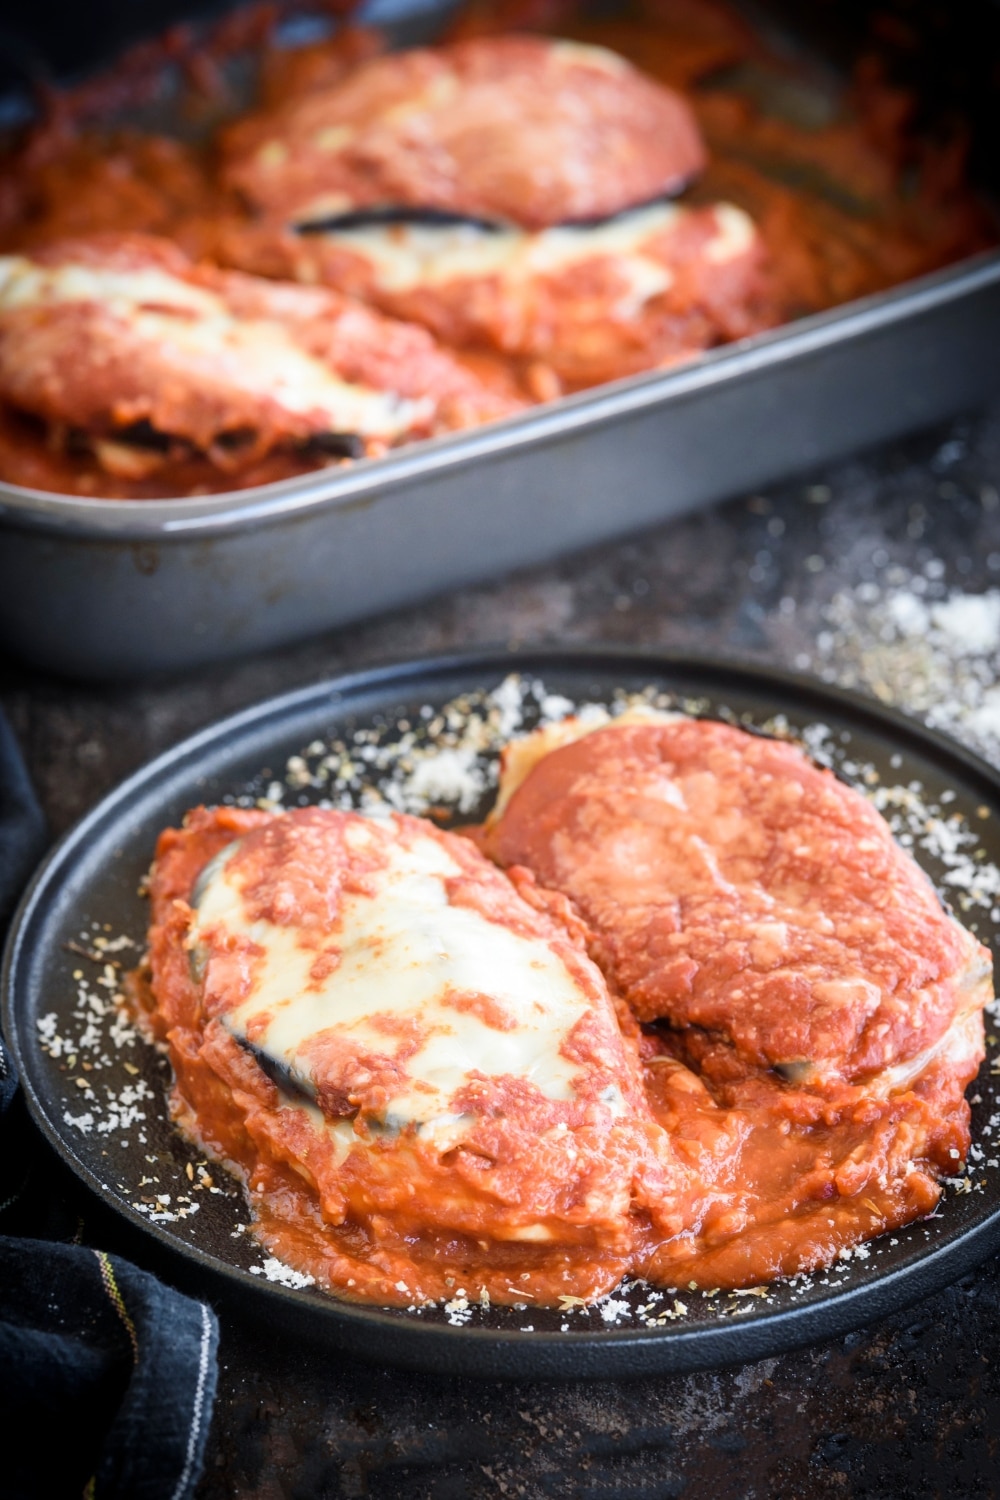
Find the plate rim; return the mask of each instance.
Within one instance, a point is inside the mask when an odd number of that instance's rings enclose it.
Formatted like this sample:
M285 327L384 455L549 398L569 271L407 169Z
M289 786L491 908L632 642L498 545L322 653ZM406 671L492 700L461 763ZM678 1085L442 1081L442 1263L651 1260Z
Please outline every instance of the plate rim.
M543 676L559 669L658 675L704 679L701 690L729 681L746 691L775 690L808 710L825 707L907 740L934 759L950 761L1000 803L1000 772L972 751L917 719L864 693L766 663L711 654L594 644L487 648L398 658L359 668L260 700L204 726L145 762L105 794L57 839L36 869L11 921L0 970L3 1031L32 1121L64 1165L118 1219L168 1256L168 1279L190 1280L192 1262L225 1304L239 1306L249 1288L267 1321L293 1325L306 1338L397 1367L496 1378L617 1378L685 1372L750 1361L842 1335L946 1287L1000 1247L1000 1206L953 1237L860 1284L839 1289L811 1302L708 1324L596 1329L565 1333L441 1325L330 1297L326 1303L263 1280L152 1223L111 1194L50 1117L22 1043L19 999L29 961L25 952L34 923L45 923L45 909L63 869L73 870L94 832L113 828L135 800L193 767L206 752L289 720L312 707L347 705L351 697L408 688L459 673L502 677L514 672Z

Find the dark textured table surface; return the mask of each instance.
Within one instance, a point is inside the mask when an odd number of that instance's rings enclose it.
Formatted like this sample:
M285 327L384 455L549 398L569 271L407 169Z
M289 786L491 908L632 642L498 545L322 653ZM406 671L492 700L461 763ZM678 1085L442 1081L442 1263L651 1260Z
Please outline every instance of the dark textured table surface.
M59 833L134 767L205 723L261 697L367 664L458 647L515 642L643 644L797 668L854 687L923 716L1000 764L1000 410L994 410L591 552L261 657L169 680L111 689L65 683L4 666L1 695L28 759L54 833ZM897 1316L830 1343L740 1368L631 1382L490 1385L349 1364L333 1350L295 1347L228 1313L223 1318L220 1385L201 1500L316 1500L344 1496L431 1500L486 1496L627 1497L991 1496L1000 1493L1000 1274L991 1262L951 1289Z

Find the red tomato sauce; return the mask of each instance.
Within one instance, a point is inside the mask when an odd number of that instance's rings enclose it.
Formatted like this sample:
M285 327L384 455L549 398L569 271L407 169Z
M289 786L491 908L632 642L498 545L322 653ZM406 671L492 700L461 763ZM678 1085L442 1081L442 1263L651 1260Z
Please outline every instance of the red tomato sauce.
M321 959L324 913L337 880L308 850L308 816L202 809L160 838L151 886L150 971L135 988L147 1025L169 1049L176 1080L174 1110L182 1130L246 1181L257 1235L275 1255L339 1295L389 1305L462 1296L543 1305L568 1297L592 1301L630 1272L671 1288L746 1288L829 1264L864 1241L927 1214L969 1148L967 1085L982 1059L981 1004L990 988L979 945L943 912L928 882L866 802L794 748L715 724L599 730L543 757L475 841L510 872L511 888L471 858L448 898L504 922L516 889L530 904L510 919L525 933L552 932L578 972L583 944L610 981L624 1052L614 1064L606 1024L592 1018L563 1051L617 1069L629 1108L625 1123L594 1146L605 1170L632 1184L618 1211L565 1205L556 1242L519 1242L498 1229L496 1203L543 1200L549 1170L555 1202L558 1172L540 1143L556 1106L532 1104L517 1077L484 1080L454 1105L507 1123L406 1176L388 1150L332 1160L255 1060L216 1020L219 997L245 993L254 955L239 943L228 948L212 978L197 982L189 955L192 888L207 863L232 840L258 829L245 895L257 917L302 924ZM839 949L793 956L814 979L842 980L855 963L851 934L870 952L888 1011L861 1004L848 1028L831 1034L821 1011L802 1019L802 1002L780 984L782 953L752 947L764 899L788 926L840 931ZM683 930L703 991L656 947L659 938ZM503 1032L492 998L466 991L453 1002ZM882 942L851 927L855 896L876 911ZM419 1045L386 1013L383 1028L405 1055ZM745 952L726 974L726 953L742 925ZM806 1071L782 1070L789 1050L810 1055ZM757 975L759 999L741 1007L738 991ZM912 1077L890 1087L883 1070L910 1065ZM782 848L800 862L800 881L782 860ZM717 1009L711 1021L698 1011L701 993ZM456 1203L458 1231L441 1228ZM961 1001L967 980L976 1004Z
M772 103L797 82L794 68L772 52L735 12L711 0L638 0L616 19L582 20L572 4L517 2L469 8L452 28L453 39L531 29L609 47L688 97L708 146L708 168L681 200L695 209L729 201L749 213L761 237L766 263L752 256L730 280L715 275L709 288L683 265L676 270L676 289L651 326L616 331L613 351L604 350L599 322L560 357L560 320L578 320L592 291L569 275L541 288L537 318L554 340L551 356L506 355L503 298L491 316L492 346L480 343L459 302L411 292L398 295L388 312L422 321L498 394L541 401L627 373L670 363L706 347L885 289L997 244L997 224L967 179L968 131L960 119L931 136L916 129L919 100L889 80L876 54L863 55L842 98L815 118L794 121ZM0 184L0 251L15 252L98 231L144 231L172 239L197 260L241 265L278 278L292 274L283 246L261 233L239 193L218 169L217 128L233 117L220 62L249 44L260 57L260 101L269 109L340 79L383 45L376 34L348 27L332 40L289 51L267 49L267 17L252 7L201 48L178 32L160 47L149 45L85 88L49 100L49 116L9 153ZM222 473L207 457L180 457L150 477L108 470L71 432L56 432L10 410L0 418L0 474L11 482L56 491L109 498L147 498L230 490L302 473L327 462L315 454L279 450ZM115 114L155 94L159 72L178 58L193 87L187 111L197 126L195 143L113 124ZM355 287L346 258L345 285L365 297L364 278ZM328 256L336 273L339 251Z
M702 1165L716 1195L692 1234L653 1247L644 1267L652 1279L725 1286L754 1284L830 1261L843 1248L930 1211L939 1194L938 1179L954 1171L969 1147L965 1092L983 1057L982 1006L992 993L990 953L944 911L926 876L894 841L887 825L863 797L814 764L795 746L702 720L612 725L543 753L479 836L481 847L504 866L527 866L541 883L567 894L588 931L590 952L644 1029L647 1098L678 1149Z

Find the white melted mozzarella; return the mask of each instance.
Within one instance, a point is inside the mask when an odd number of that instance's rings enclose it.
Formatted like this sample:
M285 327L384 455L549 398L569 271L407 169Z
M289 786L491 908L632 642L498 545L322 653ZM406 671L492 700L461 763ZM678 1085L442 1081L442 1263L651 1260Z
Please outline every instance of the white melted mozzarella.
M461 872L438 841L418 838L408 845L392 844L389 866L375 875L372 895L350 894L343 898L342 925L334 936L342 954L336 970L316 986L308 976L316 951L299 947L297 929L248 919L228 863L211 874L199 899L195 943L210 931L247 936L263 950L250 997L223 1017L228 1027L314 1089L317 1084L304 1050L317 1033L333 1033L352 1051L394 1056L401 1040L372 1019L383 1016L419 1026L420 1048L402 1062L406 1074L381 1121L391 1131L413 1124L442 1151L456 1143L472 1121L454 1112L451 1099L473 1074L526 1079L551 1100L571 1099L580 1068L559 1050L590 1004L563 963L544 940L522 936L470 909L449 905L444 880ZM459 1010L447 1003L448 992L472 992L488 996L503 1015L507 1029L493 1027L473 1011ZM607 1102L615 1113L625 1108L618 1090ZM353 1136L346 1121L332 1128L339 1136Z
M566 40L556 40L551 45L551 52L564 62L594 69L616 76L624 74L631 70L631 65L621 55L601 46Z
M218 299L206 290L191 285L156 267L126 270L71 263L43 266L21 256L0 257L0 309L9 309L73 302L100 302L123 312L148 304L208 315L215 311Z
M731 204L721 203L714 205L713 210L717 226L717 233L707 245L704 252L706 259L715 264L723 264L749 251L756 237L756 229L752 219L745 211Z
M594 260L613 257L630 286L619 312L627 316L670 288L673 278L669 267L653 253L652 241L677 228L687 210L672 203L656 203L593 226L563 226L532 232L511 225L492 230L471 224L379 224L323 231L325 240L365 258L374 269L378 286L389 292L405 292L422 287L430 288L457 280L499 277L510 285L524 284L534 278L555 276ZM750 249L756 233L752 220L739 208L725 203L714 207L718 231L704 246L705 259L721 265ZM327 207L317 202L298 218L302 225L320 218Z
M433 413L430 401L405 401L391 392L380 391L340 380L328 366L299 347L278 319L236 317L216 293L190 284L158 268L116 269L72 263L41 267L23 256L0 257L0 311L73 303L100 303L167 358L172 354L192 361L192 378L197 378L197 366L210 367L214 380L222 376L236 391L272 400L290 413L325 418L325 430L383 437L398 436Z

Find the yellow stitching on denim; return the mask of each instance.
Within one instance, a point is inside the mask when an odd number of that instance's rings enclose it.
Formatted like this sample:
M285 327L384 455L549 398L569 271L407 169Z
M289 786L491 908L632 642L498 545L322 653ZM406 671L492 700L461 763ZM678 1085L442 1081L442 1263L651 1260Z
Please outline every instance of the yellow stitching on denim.
M94 1251L100 1266L103 1285L108 1295L128 1333L132 1347L134 1361L138 1362L139 1355L138 1340L135 1326L129 1314L117 1284L109 1258L105 1252Z

